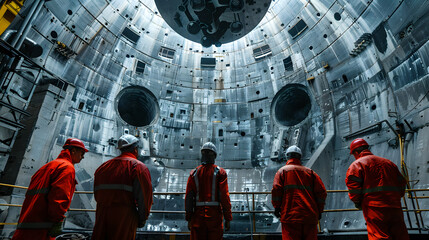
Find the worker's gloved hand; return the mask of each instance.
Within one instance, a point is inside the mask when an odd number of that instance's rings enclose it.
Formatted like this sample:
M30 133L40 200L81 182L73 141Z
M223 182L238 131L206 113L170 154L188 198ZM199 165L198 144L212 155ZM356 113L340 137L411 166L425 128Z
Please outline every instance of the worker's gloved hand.
M188 230L191 230L191 221L188 221Z
M225 219L225 231L229 231L230 229L230 221L226 221Z
M362 210L362 208L361 203L354 203L356 208L360 210Z
M276 208L274 212L274 215L278 218L282 217L281 216L281 209L280 208Z
M141 221L140 223L139 221L138 228L141 228L145 226L145 222L147 221Z
M54 223L50 230L49 231L49 236L52 237L56 237L61 234L62 234L62 226L63 222L62 221L60 222Z

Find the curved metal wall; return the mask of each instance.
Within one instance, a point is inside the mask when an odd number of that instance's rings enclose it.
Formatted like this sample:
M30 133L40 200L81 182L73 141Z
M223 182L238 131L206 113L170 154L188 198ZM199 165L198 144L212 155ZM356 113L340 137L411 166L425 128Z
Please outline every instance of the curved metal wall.
M429 180L418 168L428 156L421 147L427 144L427 100L429 62L427 19L428 1L356 1L334 0L302 1L273 1L268 12L260 24L246 36L234 42L217 47L205 48L181 37L168 26L157 12L154 2L147 0L82 0L76 1L57 0L47 2L38 17L29 36L44 48L44 53L35 60L65 80L77 86L57 143L61 145L67 137L78 137L85 141L93 154L86 159L92 166L82 166L78 179L90 182L95 166L117 154L111 139L116 139L127 130L142 137L147 153L144 157L155 179L156 191L184 191L188 172L199 163L199 147L206 141L214 141L220 151L217 163L227 169L231 191L270 191L275 172L284 162L283 151L287 144L299 144L304 150L305 162L323 162L329 170L320 168L328 189L345 189L344 176L351 159L347 153L348 135L384 120L391 121L409 119L416 130L409 140L407 156L415 161L410 163L412 178L421 182L414 187L426 187ZM134 85L146 87L155 95L160 111L158 122L146 130L118 122L114 108L115 97L123 88ZM285 127L274 123L270 110L274 96L287 84L298 84L305 86L313 107L304 121L296 125ZM398 149L388 145L387 141L395 137L384 125L380 132L367 135L375 153L399 161ZM348 213L328 214L323 220L323 225L330 229L364 228L361 213ZM180 231L186 228L181 220L168 221L163 228L156 217L147 229L155 230L166 229ZM353 205L344 197L329 197L327 207L336 208ZM155 209L181 210L176 199L155 200L161 202ZM258 221L265 232L276 228L275 219L260 217ZM257 61L254 49L269 45L271 53ZM264 209L271 209L269 196L261 196L256 205ZM216 66L209 69L201 66L201 58L216 58ZM233 208L246 208L244 196L233 198ZM304 21L306 26L293 36L289 31ZM331 147L322 144L326 136L334 134ZM57 41L65 44L69 50L67 55L61 52ZM135 71L139 61L145 64L143 73ZM286 69L284 60L289 57L292 63ZM95 206L93 199L87 199L88 206ZM334 122L334 130L327 127L329 122ZM83 190L90 190L92 186L88 184ZM239 230L238 224L232 229Z

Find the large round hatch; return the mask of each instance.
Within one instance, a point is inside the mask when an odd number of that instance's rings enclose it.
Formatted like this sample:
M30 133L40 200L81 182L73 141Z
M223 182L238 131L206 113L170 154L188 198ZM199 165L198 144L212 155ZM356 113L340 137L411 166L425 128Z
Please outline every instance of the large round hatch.
M139 86L131 86L127 87L120 91L116 98L115 102L115 106L118 113L121 119L130 125L138 127L143 127L151 125L156 122L159 117L159 106L155 96L146 88Z
M311 108L311 101L305 86L298 84L289 84L282 88L275 96L272 102L271 107L273 119L279 124L283 126L293 126L299 123L305 119L308 115Z

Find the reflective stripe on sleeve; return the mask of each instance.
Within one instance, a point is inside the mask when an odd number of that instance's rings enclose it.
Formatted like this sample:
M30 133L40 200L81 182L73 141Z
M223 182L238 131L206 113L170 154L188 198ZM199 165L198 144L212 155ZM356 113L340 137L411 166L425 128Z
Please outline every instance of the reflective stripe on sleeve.
M129 185L121 184L103 184L95 186L94 191L103 190L122 190L126 191L133 192L133 187Z
M347 178L349 178L349 180L360 183L364 182L363 181L361 178L351 175Z
M275 201L280 201L283 199L280 197L274 197L273 195L272 200Z
M21 222L23 223L18 223L17 228L20 229L48 229L52 227L54 223L50 222Z
M196 168L196 169L193 176L195 181L196 189L196 200L198 203L199 197L199 185L197 171L198 173L199 168Z
M26 195L27 196L31 196L39 194L47 194L49 192L49 188L42 188L38 189L31 189L27 190Z

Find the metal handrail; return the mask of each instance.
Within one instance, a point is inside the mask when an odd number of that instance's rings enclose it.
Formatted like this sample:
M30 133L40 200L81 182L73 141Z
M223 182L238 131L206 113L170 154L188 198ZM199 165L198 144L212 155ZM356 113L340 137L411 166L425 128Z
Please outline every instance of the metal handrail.
M255 208L254 203L252 206L253 210L243 211L232 211L233 214L253 214L253 219L255 222L255 214L261 214L266 213L273 214L275 211L267 210L254 210ZM252 202L255 203L255 195L272 194L268 191L260 191L258 192L230 192L231 195L248 194L252 194ZM184 214L187 212L183 211L157 210L151 210L150 213L158 214L162 214L166 213L171 214ZM357 211L361 210L354 208L352 209L327 209L323 211L324 213L333 212L340 212ZM153 195L184 195L186 192L154 192ZM404 212L412 212L419 213L429 211L429 209L410 209L406 208L401 210ZM83 209L71 208L67 210L69 211L92 212L96 212L96 209ZM13 187L13 188L28 189L28 187L21 186L8 184L0 183L0 186ZM406 189L405 192L416 192L429 191L429 189ZM327 190L327 193L343 193L348 192L348 190ZM0 206L19 207L23 207L19 204L1 204L0 202ZM93 191L75 191L76 194L93 194ZM7 225L17 225L17 223L0 223L0 226ZM415 198L429 199L429 196L416 197ZM255 226L252 227L256 228Z
M234 192L229 192L229 194L271 194L271 192L269 191L263 191L247 192L238 191ZM157 195L182 195L186 193L187 192L155 192L152 194ZM12 187L16 188L27 189L29 188L27 187L16 185L8 184L0 183L0 186ZM429 189L405 189L405 192L412 192L429 191ZM326 189L327 193L331 193L348 192L348 190L327 190ZM75 194L93 194L93 191L75 191Z

